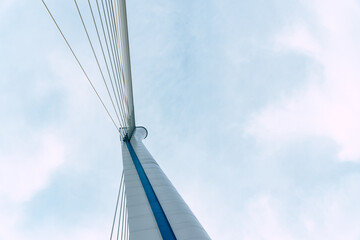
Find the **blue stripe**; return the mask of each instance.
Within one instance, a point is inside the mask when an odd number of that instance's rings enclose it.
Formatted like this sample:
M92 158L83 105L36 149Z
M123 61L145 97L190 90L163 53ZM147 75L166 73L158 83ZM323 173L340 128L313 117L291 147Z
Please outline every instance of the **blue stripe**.
M126 144L132 159L145 192L155 218L162 237L165 240L177 240L172 229L165 214L157 197L144 170L131 144L129 140L125 139Z

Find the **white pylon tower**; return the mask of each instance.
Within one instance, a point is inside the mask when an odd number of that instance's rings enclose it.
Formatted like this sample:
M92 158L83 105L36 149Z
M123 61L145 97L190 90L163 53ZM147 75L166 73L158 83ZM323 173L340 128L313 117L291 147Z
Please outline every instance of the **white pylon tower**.
M141 141L147 137L148 133L144 127L136 127L134 109L128 33L127 18L125 0L87 0L88 13L93 17L91 25L95 31L97 39L91 39L89 24L86 24L82 15L81 6L74 0L75 5L103 81L113 108L113 112L106 105L67 39L61 30L45 2L41 0L86 77L116 128L120 136L122 150L123 170L114 216L110 239L151 240L171 240L175 239L182 240L204 240L210 238L193 213ZM98 42L98 49L97 49L94 42Z
M192 212L151 155L147 150L142 141L147 135L147 129L137 126L130 140L126 138L122 143L122 151L126 204L128 215L129 233L130 239L136 240L145 239L153 240L168 239L190 240L191 239L210 239L210 238Z
M128 107L132 113L132 117L128 119L129 132L122 140L122 152L124 179L125 193L129 233L130 240L142 240L146 239L151 240L170 240L177 239L181 240L200 239L211 239L208 235L190 209L141 141L146 138L148 134L147 130L143 127L135 127L134 105ZM131 79L130 57L127 28L127 18L126 13L125 0L121 0L122 11L121 20L121 35L124 36L124 56L126 56L125 62L129 64L125 68L130 75L126 82L128 97L133 104L133 99Z
M185 240L196 239L211 239L192 212L155 160L148 151L142 142L147 135L147 130L142 127L136 127L130 139L125 138L122 142L122 155L123 161L124 181L129 234L131 240L141 240L146 239L150 240L173 239Z

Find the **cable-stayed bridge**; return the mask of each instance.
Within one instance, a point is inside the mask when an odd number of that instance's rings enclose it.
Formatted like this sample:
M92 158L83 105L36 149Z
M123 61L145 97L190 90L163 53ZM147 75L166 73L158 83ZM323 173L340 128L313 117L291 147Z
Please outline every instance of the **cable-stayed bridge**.
M62 29L46 2L42 0L43 4L83 73L120 137L122 149L123 170L117 196L115 209L111 227L110 239L129 239L134 240L147 239L151 240L162 239L177 239L181 240L202 239L211 239L155 160L147 150L142 141L148 135L147 128L136 126L135 120L128 32L125 0L101 0L73 1L82 29L81 34L85 34L92 57L91 61L95 61L100 77L96 78L90 77L89 70L84 67L84 62L80 61L76 51ZM104 88L104 92L99 90L97 86L100 82Z

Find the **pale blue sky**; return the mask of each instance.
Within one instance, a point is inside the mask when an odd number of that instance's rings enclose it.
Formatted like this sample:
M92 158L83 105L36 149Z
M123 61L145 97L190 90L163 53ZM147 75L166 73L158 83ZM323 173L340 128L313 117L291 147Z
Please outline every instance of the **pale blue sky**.
M360 106L360 46L360 2L355 0L331 1L319 0L287 1L283 0L153 1L134 0L127 3L136 120L137 124L145 126L150 132L145 144L213 239L360 239L360 224ZM121 171L121 153L119 139L104 111L40 1L0 0L0 240L37 239L103 239L109 236L116 194ZM49 6L93 78L101 87L92 56L72 1L49 1Z

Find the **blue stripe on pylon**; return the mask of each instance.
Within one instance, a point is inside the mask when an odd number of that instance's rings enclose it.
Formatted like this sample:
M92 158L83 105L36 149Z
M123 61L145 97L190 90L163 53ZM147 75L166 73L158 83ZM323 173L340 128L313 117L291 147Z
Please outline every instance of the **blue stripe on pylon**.
M144 170L131 144L129 140L125 139L126 144L132 159L145 192L155 218L162 237L165 240L177 240L167 218L157 197Z

